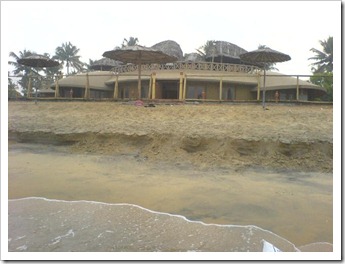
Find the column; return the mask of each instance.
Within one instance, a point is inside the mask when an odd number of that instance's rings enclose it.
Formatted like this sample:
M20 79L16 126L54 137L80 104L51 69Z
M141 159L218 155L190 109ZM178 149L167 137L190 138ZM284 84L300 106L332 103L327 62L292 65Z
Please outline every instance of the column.
M297 80L296 93L296 99L298 102L299 98L299 76L297 76Z
M186 87L187 79L187 75L185 75L184 78L183 93L183 98L181 99L185 100L186 98Z
M222 101L222 89L223 79L221 76L219 88L220 89L219 94L219 100Z
M156 99L156 74L154 71L152 74L152 99Z
M85 92L84 97L85 99L89 99L90 98L89 85L89 77L87 72L86 77Z
M113 97L114 99L118 99L118 74L116 74L116 77L114 87L114 93Z
M184 81L183 76L183 72L180 72L180 76L179 87L179 100L182 100L183 98L183 83Z
M59 87L58 80L58 76L56 76L55 87L55 98L58 98L59 96Z
M257 94L257 99L259 102L260 98L260 81L261 77L259 72L258 75L258 79Z

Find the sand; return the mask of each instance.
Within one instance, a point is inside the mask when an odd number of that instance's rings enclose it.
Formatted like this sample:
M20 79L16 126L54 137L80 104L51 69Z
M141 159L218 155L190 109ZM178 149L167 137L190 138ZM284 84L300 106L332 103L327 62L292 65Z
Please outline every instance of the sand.
M154 107L138 107L131 103L97 102L41 102L9 102L8 120L9 140L9 198L42 197L53 199L73 201L84 200L114 204L129 203L141 206L151 210L182 215L192 220L198 220L211 224L255 225L275 233L307 251L328 251L332 236L333 108L328 105L290 105L268 104L269 110L263 110L259 104L161 104ZM31 215L31 209L19 201L22 216L15 216L11 221L20 225L19 218ZM44 245L44 240L34 241L37 250ZM326 248L321 248L319 242L327 242ZM15 210L10 202L10 215ZM10 233L12 238L17 230L13 229Z
M137 107L130 103L94 102L40 102L36 105L32 102L9 102L9 138L23 142L36 142L62 144L73 143L73 150L82 153L101 153L105 154L136 153L143 159L167 161L177 163L186 162L203 167L215 166L248 167L259 167L289 170L331 172L333 164L333 107L325 105L309 105L305 106L272 104L267 106L269 110L263 110L261 106L256 104L237 105L215 104L202 104L158 105L154 107Z

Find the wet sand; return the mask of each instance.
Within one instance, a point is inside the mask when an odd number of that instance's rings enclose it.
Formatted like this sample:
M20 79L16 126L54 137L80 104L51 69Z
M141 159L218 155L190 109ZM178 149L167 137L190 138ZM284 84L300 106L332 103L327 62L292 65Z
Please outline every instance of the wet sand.
M257 105L159 105L153 109L113 103L43 103L9 102L9 199L33 196L72 201L79 200L136 204L155 211L182 215L191 220L198 220L208 223L239 225L255 225L273 232L298 246L316 242L332 242L332 159L332 106L284 106L272 105L265 112Z
M69 153L68 147L61 147L20 143L10 145L9 158L9 198L37 197L73 201L81 200L111 203L127 203L139 205L152 210L185 216L189 219L202 221L206 223L244 225L255 225L273 232L299 246L315 242L332 242L333 221L332 202L332 173L282 172L244 169L239 170L207 168L202 169L188 165L174 166L168 163L153 163L141 160L135 156L113 156Z

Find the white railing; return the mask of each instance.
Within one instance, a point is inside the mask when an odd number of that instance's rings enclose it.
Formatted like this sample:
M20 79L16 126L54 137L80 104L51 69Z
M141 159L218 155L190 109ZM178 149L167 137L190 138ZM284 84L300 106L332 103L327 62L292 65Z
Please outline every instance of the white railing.
M255 74L261 69L255 66L236 64L221 63L203 62L174 62L176 63L158 64L146 64L141 66L141 71L153 71L176 70L202 70L207 71L228 72L235 72L244 73ZM118 66L113 68L113 71L120 73L133 72L138 70L138 65L132 64L125 64L127 65Z

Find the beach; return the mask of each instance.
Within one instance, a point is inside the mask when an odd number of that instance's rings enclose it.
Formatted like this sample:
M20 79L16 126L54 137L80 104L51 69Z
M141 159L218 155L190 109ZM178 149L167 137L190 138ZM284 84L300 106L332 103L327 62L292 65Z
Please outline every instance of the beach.
M31 102L9 102L8 120L9 140L9 199L13 199L8 210L15 224L19 225L20 213L29 218L30 210L22 198L41 197L63 201L87 201L114 204L131 204L159 212L183 216L190 220L209 224L230 225L254 225L274 233L306 251L329 251L332 242L333 158L333 108L328 105L292 105L268 104L268 110L263 110L260 104L212 104L208 103L158 104L153 107L135 106L133 102L122 103L108 102ZM240 247L234 243L228 251L261 249L258 244L252 247ZM207 248L216 251L226 251L227 247L213 245ZM53 248L40 245L35 241L36 251L43 248L49 251ZM280 240L280 246L289 251L293 251L290 243L283 245ZM21 245L14 243L12 250L22 251ZM124 245L118 245L112 250L124 250ZM12 230L12 244L15 236L22 237ZM174 247L170 250L183 251L183 247ZM53 251L65 249L62 244ZM321 242L316 247L308 246ZM106 250L100 246L97 251ZM203 252L203 246L196 249ZM135 243L130 248L135 251ZM154 250L154 244L148 250ZM83 248L88 250L93 246Z
M60 144L72 143L74 152L111 154L126 153L139 153L142 158L152 160L162 160L172 162L189 162L198 166L221 166L242 167L255 166L282 169L294 169L304 171L322 171L331 172L333 164L333 106L317 105L306 106L273 104L268 106L269 110L263 110L259 105L179 104L158 105L154 107L137 107L130 103L92 102L66 102L62 103L42 102L36 104L24 102L9 102L9 138L17 141Z

